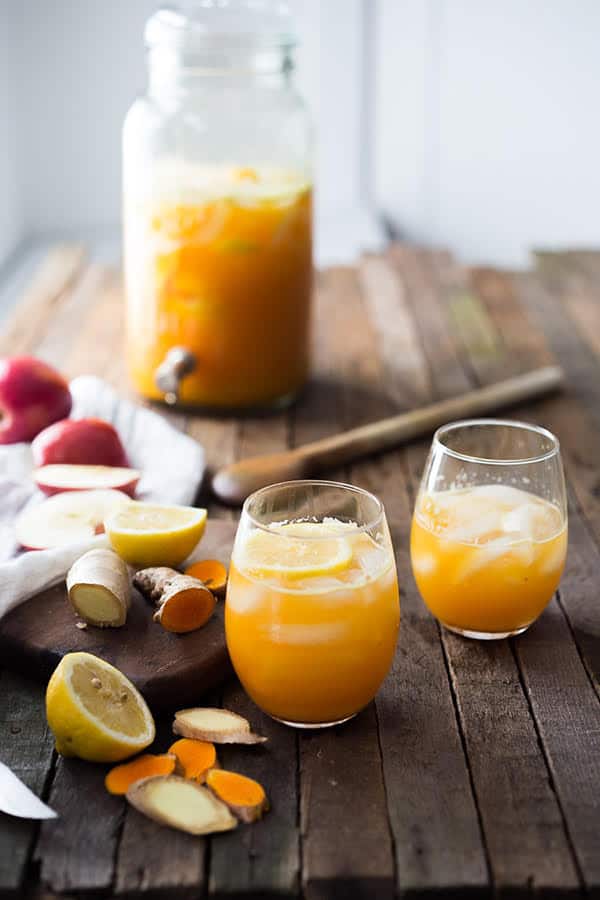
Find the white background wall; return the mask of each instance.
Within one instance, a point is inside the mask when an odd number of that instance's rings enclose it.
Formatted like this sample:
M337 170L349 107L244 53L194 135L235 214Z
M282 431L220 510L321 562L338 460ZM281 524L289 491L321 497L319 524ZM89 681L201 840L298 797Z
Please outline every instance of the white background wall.
M600 121L600 0L293 0L302 47L299 57L299 80L313 110L320 137L317 160L319 240L328 242L330 257L343 256L349 247L377 243L370 208L380 210L409 238L448 245L466 259L515 264L525 263L528 246L600 243ZM126 108L146 82L141 29L158 0L0 0L0 261L24 233L60 233L118 224L120 205L120 128Z
M376 202L409 237L429 243L447 244L469 260L488 260L509 265L526 263L527 249L535 245L600 244L600 1L590 0L379 0L377 26L376 154L375 158Z
M15 39L18 32L18 11L16 3L11 3L0 1L0 263L19 242L23 237L25 224L25 216L21 184L19 161L19 129L17 124L19 116L18 80L16 76L18 63L18 50Z

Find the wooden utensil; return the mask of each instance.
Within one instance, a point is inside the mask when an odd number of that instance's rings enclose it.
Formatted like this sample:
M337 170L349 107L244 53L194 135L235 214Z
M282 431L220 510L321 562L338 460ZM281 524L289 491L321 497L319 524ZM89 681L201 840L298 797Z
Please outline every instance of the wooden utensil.
M565 377L559 366L547 366L462 395L388 418L288 451L245 459L220 469L212 478L212 489L218 498L230 505L240 505L249 494L266 485L283 481L312 477L330 468L349 463L358 458L379 452L417 438L450 421L490 413L524 401L536 398L560 387Z

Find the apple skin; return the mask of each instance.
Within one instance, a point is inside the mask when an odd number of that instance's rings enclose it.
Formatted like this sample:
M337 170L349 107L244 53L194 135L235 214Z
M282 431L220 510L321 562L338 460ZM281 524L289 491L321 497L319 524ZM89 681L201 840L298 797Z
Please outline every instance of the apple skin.
M68 416L71 410L72 400L68 384L57 370L40 360L29 356L16 356L0 359L0 445L31 441L40 432L52 423Z
M111 424L98 418L85 418L83 419L66 419L56 422L40 433L32 443L33 460L36 467L54 464L102 465L107 466L129 467L129 461L117 432Z

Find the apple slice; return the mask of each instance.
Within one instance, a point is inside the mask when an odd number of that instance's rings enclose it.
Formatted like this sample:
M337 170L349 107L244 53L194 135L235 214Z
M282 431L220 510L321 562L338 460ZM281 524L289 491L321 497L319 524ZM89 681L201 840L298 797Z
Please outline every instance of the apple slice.
M122 507L131 502L123 492L114 490L68 491L49 498L41 503L27 508L17 518L15 525L16 538L24 549L35 550L49 549L83 541L104 532L104 520Z
M119 490L133 498L140 475L140 471L131 468L95 465L62 464L51 464L34 469L33 477L39 488L49 496L64 491L71 491L105 489Z

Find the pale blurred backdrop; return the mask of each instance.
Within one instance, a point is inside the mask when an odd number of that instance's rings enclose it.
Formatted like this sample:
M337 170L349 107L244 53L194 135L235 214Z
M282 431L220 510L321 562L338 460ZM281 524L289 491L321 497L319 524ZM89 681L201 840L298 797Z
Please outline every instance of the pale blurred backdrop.
M392 233L426 244L446 245L465 260L523 267L533 246L599 245L600 241L600 120L600 2L594 0L361 0L292 0L299 32L298 79L313 112L319 138L316 169L318 258L321 263L351 261L361 250L381 247ZM120 128L127 106L146 85L142 27L156 0L0 0L0 263L7 271L24 249L60 237L105 241L117 248L120 211Z

